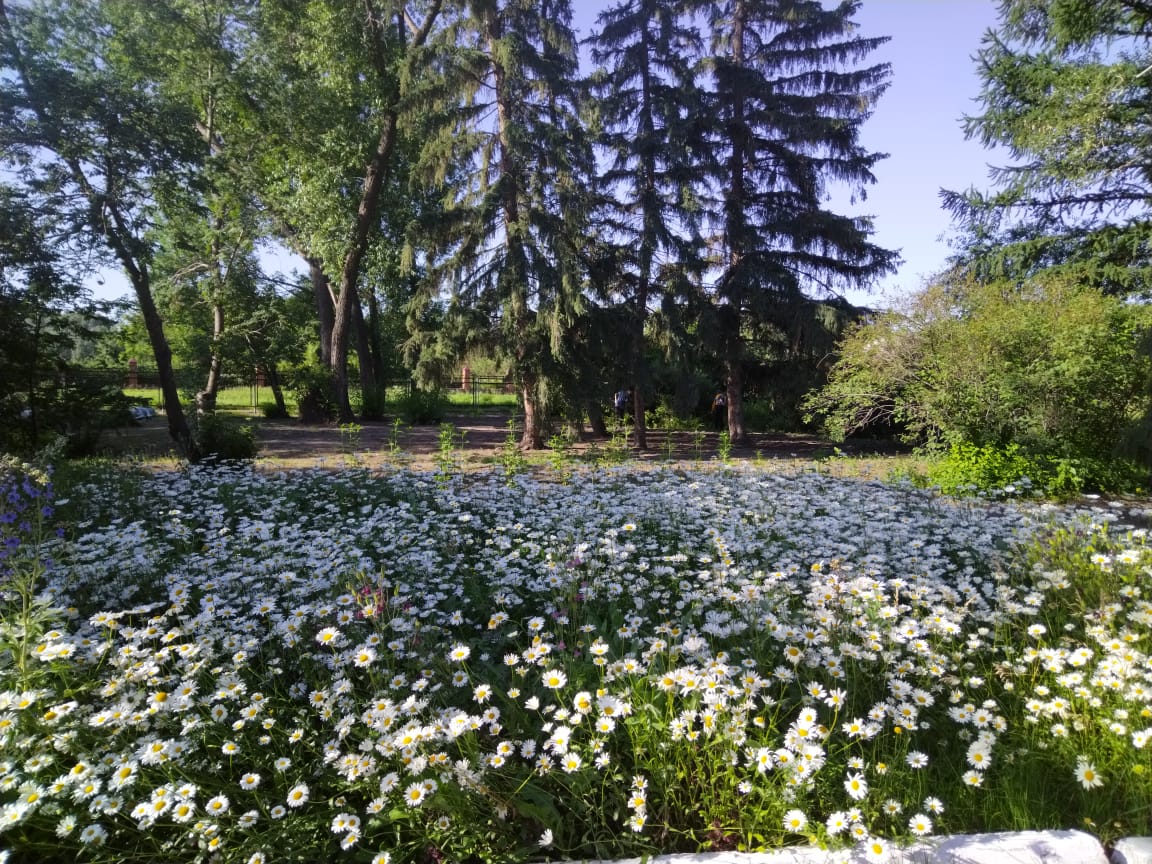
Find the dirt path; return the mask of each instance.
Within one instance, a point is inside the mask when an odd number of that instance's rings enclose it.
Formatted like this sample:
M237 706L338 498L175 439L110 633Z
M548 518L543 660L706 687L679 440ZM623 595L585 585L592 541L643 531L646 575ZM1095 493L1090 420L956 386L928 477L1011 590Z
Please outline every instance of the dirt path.
M370 462L389 460L400 450L418 464L430 463L440 449L441 429L437 426L403 426L398 429L391 423L364 422L357 433L348 435L335 426L304 426L291 421L263 421L258 428L261 458L275 461L356 456ZM602 455L615 449L625 450L629 459L691 461L710 460L716 456L719 437L716 432L675 432L649 430L649 449L641 452L632 446L631 438L624 442L590 438L572 443L569 450L573 455L590 458L597 447ZM495 463L508 448L508 414L456 415L447 419L455 431L453 446L462 462L476 464ZM733 448L732 459L777 458L811 459L832 453L834 444L816 436L755 434L749 447ZM890 442L880 442L880 446L844 448L848 452L876 454L895 452Z
M440 448L440 426L397 426L392 422L364 422L351 432L334 424L314 426L287 420L244 418L252 426L259 444L259 462L296 468L354 460L372 466L401 461L414 467L431 467ZM573 456L591 460L598 450L602 458L616 457L645 462L671 461L686 462L710 461L716 457L719 435L715 432L649 430L649 449L638 452L630 440L589 439L573 442L568 450ZM453 426L453 447L458 462L466 468L496 464L507 447L509 414L453 414L446 419ZM809 460L832 454L835 444L816 436L769 434L753 434L750 446L732 448L733 460L771 459ZM133 454L148 459L162 459L173 451L163 417L156 417L137 427L115 431L104 440L109 454ZM901 450L888 442L863 442L840 446L849 455L888 455ZM531 463L547 460L549 451L523 454Z

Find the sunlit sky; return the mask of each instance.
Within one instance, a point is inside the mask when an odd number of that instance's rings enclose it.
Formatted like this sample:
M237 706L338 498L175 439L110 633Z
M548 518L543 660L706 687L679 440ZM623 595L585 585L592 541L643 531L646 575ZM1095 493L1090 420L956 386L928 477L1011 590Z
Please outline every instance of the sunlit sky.
M848 297L855 302L875 306L886 305L896 296L918 288L924 279L941 269L949 253L947 240L952 231L950 218L940 207L938 190L986 186L989 164L1004 164L1005 154L984 149L978 142L965 140L961 126L962 115L979 111L975 100L980 88L974 56L987 29L996 23L996 4L991 0L863 0L857 18L863 36L888 36L892 39L871 56L875 62L891 62L893 71L890 88L862 130L862 143L868 150L890 154L876 168L877 183L868 190L866 201L852 206L845 195L834 195L832 206L844 213L872 215L878 245L899 250L904 261L897 273L881 281L871 293L851 292ZM574 24L581 38L590 34L600 11L612 4L603 0L573 0ZM95 296L112 299L129 293L128 283L118 274L105 273L102 286L93 284ZM264 267L288 277L293 269L304 272L303 262L287 254L264 255Z

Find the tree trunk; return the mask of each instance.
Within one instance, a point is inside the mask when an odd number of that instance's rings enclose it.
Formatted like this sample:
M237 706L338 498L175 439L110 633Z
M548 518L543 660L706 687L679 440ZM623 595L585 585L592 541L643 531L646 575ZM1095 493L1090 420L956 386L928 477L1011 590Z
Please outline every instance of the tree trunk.
M587 409L591 431L593 435L602 438L606 438L610 437L609 433L606 427L602 407L598 401L594 399L590 399L587 403Z
M726 315L721 316L722 340L726 377L725 385L727 402L728 430L732 444L743 446L749 443L744 421L741 318L745 276L741 271L747 244L746 191L745 163L748 158L749 131L746 116L746 101L740 77L733 86L730 131L731 152L728 159L729 185L725 198L725 239L728 249L727 281L728 285ZM743 0L736 0L733 12L732 51L731 62L736 67L744 67L744 30L748 11Z
M353 419L348 397L347 363L353 304L358 301L356 292L363 260L367 251L370 233L378 219L380 193L390 167L397 134L400 93L391 94L391 103L385 114L374 153L366 169L352 238L345 254L340 276L340 288L336 306L329 362L332 370L340 422L348 422ZM426 41L440 10L441 0L433 0L420 27L414 30L412 39L405 47L406 60L410 62ZM378 47L386 42L383 29L370 3L366 2L367 21L373 43ZM374 58L378 73L382 80L389 78L388 63L382 52L377 51ZM407 25L402 12L397 21L398 31L403 34Z
M270 388L273 394L278 416L287 417L288 413L279 374L276 367L276 363L272 362L266 366L267 380Z
M332 334L334 326L334 304L329 281L324 272L320 260L314 257L306 257L309 267L310 279L317 308L319 331L319 363L328 368L331 364L331 356Z
M205 388L196 394L196 405L198 413L210 413L215 411L222 368L222 358L220 350L224 327L224 313L223 306L217 301L213 306L213 327L212 350L209 373Z
M542 418L539 408L538 399L536 392L537 382L535 376L525 375L523 379L522 392L525 416L524 429L520 445L521 449L528 450L538 450L543 449L543 437L541 424Z
M378 387L386 387L386 372L383 354L379 305L376 290L369 290L368 295L368 330L369 348L371 356L372 370Z
M732 443L739 446L745 446L749 444L749 439L745 425L742 394L743 388L743 373L740 357L728 357L726 364L726 380L725 384L727 403L727 424L729 436Z
M507 293L506 314L514 345L514 374L521 380L525 415L524 432L521 441L522 449L543 449L542 418L537 394L538 376L528 356L528 334L529 318L533 313L528 304L528 266L523 234L525 229L520 220L520 195L518 170L511 157L511 120L513 112L507 85L507 71L503 64L499 41L503 35L503 28L496 9L492 8L485 13L484 30L493 77L496 108L496 133L499 146L499 185L501 189L501 216L504 230L505 262L500 278Z
M636 437L636 447L640 450L648 450L646 431L645 402L642 391L636 376L634 376L633 395L634 429Z
M370 336L358 295L353 302L353 322L356 336L359 373L362 397L362 416L366 419L380 419L381 413L378 397L378 386L371 356Z
M648 446L643 388L647 381L644 352L645 324L657 235L659 216L656 194L656 168L655 153L651 145L646 145L641 155L642 173L642 230L638 257L639 277L630 350L633 396L633 416L636 445L639 450L647 450ZM641 83L640 130L643 140L652 141L654 136L654 123L652 111L651 69L649 63L649 32L646 24L641 29Z
M123 268L133 286L156 362L170 435L189 461L197 461L201 455L183 413L171 361L171 353L152 294L147 263L130 250L143 242L134 235L116 202L92 185L79 158L62 153L57 153L88 204L88 228L103 238ZM3 1L0 0L0 36L6 41L24 89L40 122L51 128L46 107L36 102L33 94L40 92L22 55L15 44Z
M183 412L172 364L171 350L163 331L163 326L152 296L147 278L143 282L134 284L138 302L153 351L161 386L164 407L170 435L182 449L189 461L197 462L202 454L192 435Z
M340 422L350 422L353 418L348 397L348 372L347 368L350 334L353 323L353 306L358 305L357 284L371 228L379 212L379 196L394 147L397 123L397 116L395 110L387 115L379 137L376 150L366 171L353 239L346 253L341 273L340 288L336 306L329 362L332 370Z

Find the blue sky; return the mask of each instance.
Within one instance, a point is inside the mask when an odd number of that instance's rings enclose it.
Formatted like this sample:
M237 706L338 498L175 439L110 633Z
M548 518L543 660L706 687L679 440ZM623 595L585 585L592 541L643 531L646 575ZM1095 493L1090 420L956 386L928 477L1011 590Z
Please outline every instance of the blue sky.
M853 302L874 306L885 306L896 296L916 289L943 265L949 251L946 241L952 229L949 217L940 207L938 190L986 186L988 165L1003 163L1004 154L986 150L976 141L966 141L961 128L961 116L980 110L975 100L980 87L973 57L986 30L996 23L995 0L863 0L857 19L863 36L891 36L891 40L872 55L875 62L890 62L894 68L889 89L862 130L862 142L868 150L890 154L876 168L877 183L867 190L867 201L851 206L846 194L835 196L831 205L841 212L874 216L875 241L884 247L900 250L904 262L897 273L881 281L871 293L853 292L848 295ZM601 0L573 0L574 24L582 38L592 31L598 13L612 4ZM117 297L129 292L127 281L118 273L105 273L105 285L94 286L97 297ZM286 254L265 256L265 268L304 272L303 262Z

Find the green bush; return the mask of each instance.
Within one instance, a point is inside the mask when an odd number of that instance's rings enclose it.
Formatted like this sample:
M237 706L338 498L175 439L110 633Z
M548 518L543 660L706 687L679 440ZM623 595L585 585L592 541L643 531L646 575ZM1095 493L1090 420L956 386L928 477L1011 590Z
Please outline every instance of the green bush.
M338 408L331 373L325 366L309 365L295 371L293 390L298 408L299 418L302 423L321 423L333 421L338 416Z
M754 432L766 432L780 429L781 425L778 421L772 405L769 401L761 400L744 402L744 420L747 429Z
M447 414L449 403L441 390L425 390L414 389L399 399L397 409L402 419L410 425L437 425L443 422Z
M212 413L200 414L192 410L189 415L192 434L205 458L214 458L222 461L241 460L250 460L256 458L258 447L253 428L225 415Z
M1147 471L1133 463L1115 459L1101 460L1028 454L1016 443L1001 447L989 445L981 446L962 443L952 445L944 456L930 465L925 480L948 494L1005 492L1023 494L1035 490L1056 498L1074 497L1086 491L1116 492L1141 492L1148 479Z
M1021 453L1067 464L1065 485L1100 483L1135 424L1148 413L1152 357L1142 336L1152 327L1152 309L1054 278L1020 284L959 282L931 286L913 297L906 311L886 313L848 333L826 387L807 397L809 415L823 417L827 430L837 438L888 423L902 429L908 438L933 445L970 445L983 454L978 472L998 476L1013 469ZM952 456L949 464L967 463L968 457ZM1116 469L1122 477L1130 470L1122 464Z

